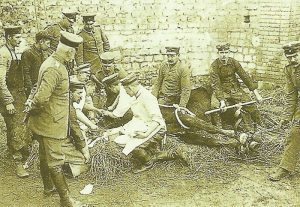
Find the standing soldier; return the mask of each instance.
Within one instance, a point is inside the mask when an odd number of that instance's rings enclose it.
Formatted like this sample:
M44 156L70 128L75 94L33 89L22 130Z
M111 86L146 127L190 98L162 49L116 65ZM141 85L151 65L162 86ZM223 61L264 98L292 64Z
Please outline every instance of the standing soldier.
M167 46L166 49L166 53L168 57L168 61L163 63L160 67L159 70L158 78L156 82L153 87L152 93L158 98L160 104L177 103L182 107L186 107L190 97L191 91L191 80L190 82L191 74L191 70L189 66L183 61L179 59L179 54L180 46Z
M6 125L7 131L7 142L8 150L11 152L16 163L16 172L19 177L26 177L30 175L23 167L22 163L28 155L28 141L27 137L24 132L24 126L22 126L22 122L24 115L22 112L23 110L23 104L25 101L25 95L23 90L22 81L22 74L19 68L19 61L15 52L15 48L20 45L21 39L21 27L17 26L12 26L4 28L5 34L6 44L0 48L0 111L4 119Z
M158 101L161 106L160 108L167 125L173 124L175 123L179 128L180 126L174 112L174 108L167 106L171 106L174 104L181 108L179 109L186 108L190 97L191 91L191 71L190 67L179 58L179 53L180 47L176 46L167 46L166 49L166 53L168 57L168 61L161 64L159 68L158 77L153 87L152 94L157 97ZM182 122L193 130L193 131L202 130L215 134L218 133L233 136L233 130L223 130L201 119L196 116L191 116L184 111L186 110L180 110L179 117ZM195 140L197 144L200 140Z
M66 31L72 33L74 33L73 25L76 21L76 15L79 14L75 11L69 10L63 10L62 13L62 18L59 22L49 26L45 28L45 30L48 36L49 36L51 40L50 45L50 52L53 53L56 49L59 42L60 36L61 35L60 32L62 31Z
M24 84L26 96L28 97L33 87L37 82L39 71L41 65L47 57L48 56L47 51L49 50L50 44L50 39L48 35L47 35L45 31L40 31L35 35L36 40L35 44L34 44L28 49L23 52L21 58L21 63L20 63L24 77Z
M299 137L300 131L300 114L299 99L298 97L300 89L300 56L299 52L300 46L300 42L298 41L296 42L292 42L288 44L283 46L284 51L285 55L288 60L289 64L285 67L284 71L286 79L286 101L287 101L284 113L284 117L280 125L287 124L288 122L292 122L292 125L286 139L285 147L281 161L279 166L274 173L269 176L270 181L278 181L285 177L289 176L295 169L297 162L299 158L300 146L300 141Z
M29 128L32 130L34 138L39 141L40 147L39 153L41 165L44 165L41 169L41 174L44 186L44 190L49 192L53 191L53 186L51 186L52 181L60 197L61 206L67 207L72 206L76 206L76 202L69 196L68 186L66 182L64 174L62 170L62 166L65 162L65 155L62 147L65 142L68 135L69 127L70 108L69 91L69 75L65 64L74 58L77 46L82 42L82 38L77 35L63 31L61 33L60 41L55 52L45 60L40 69L36 91L27 102L27 109L30 113L28 124Z
M109 42L107 37L104 33L101 28L97 27L94 26L95 22L95 14L84 14L86 15L82 15L84 26L83 30L77 35L80 35L83 39L83 43L80 45L78 50L76 54L76 60L77 64L90 63L91 67L92 75L95 75L98 70L101 70L101 65L102 67L100 56L102 53L110 50L110 47Z
M219 58L214 61L211 65L210 71L210 75L215 96L220 104L219 104L221 109L225 107L229 104L230 105L236 104L240 102L244 102L249 101L249 97L244 91L241 87L241 85L238 80L237 75L243 82L247 86L249 90L253 92L256 98L259 102L262 101L262 97L260 95L257 90L258 86L257 82L254 82L251 78L245 71L242 67L239 62L229 56L230 48L230 44L227 43L222 45L218 45L217 47ZM261 121L260 114L256 106L250 105L252 106L245 106L244 109L247 113L242 113L242 118L246 127L251 131L252 120L258 124L261 125ZM221 111L225 113L225 110Z

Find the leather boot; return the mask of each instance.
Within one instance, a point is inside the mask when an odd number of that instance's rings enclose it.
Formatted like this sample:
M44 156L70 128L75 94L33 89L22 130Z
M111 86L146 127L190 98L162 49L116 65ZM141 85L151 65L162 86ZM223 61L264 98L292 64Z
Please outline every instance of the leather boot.
M275 170L275 172L269 175L269 180L274 181L279 181L284 178L290 176L290 172L287 170L283 168L279 167Z
M57 192L56 188L55 188L51 178L48 166L46 162L41 159L40 162L40 172L44 188L44 192L43 192L46 197L48 197L56 193L58 193Z
M29 172L23 167L23 163L18 161L16 163L16 172L17 176L21 178L25 178L29 176Z
M65 177L63 173L62 168L61 166L57 166L55 167L49 168L52 180L57 190L60 197L60 201L61 207L80 207L85 206L79 202L75 200L70 197L69 192L68 185L67 185Z

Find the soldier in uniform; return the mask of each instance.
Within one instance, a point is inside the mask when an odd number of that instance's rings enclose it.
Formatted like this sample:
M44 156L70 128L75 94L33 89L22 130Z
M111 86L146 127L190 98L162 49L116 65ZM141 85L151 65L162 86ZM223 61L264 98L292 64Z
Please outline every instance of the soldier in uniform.
M258 86L257 82L253 81L251 77L247 74L238 61L230 57L229 56L230 48L230 44L227 43L222 45L218 45L217 47L219 58L214 61L211 65L210 70L210 74L214 95L219 103L221 109L229 105L237 104L237 103L250 101L249 95L242 89L237 77L238 76L248 88L249 90L253 92L256 98L259 102L262 101L262 98L257 90ZM242 108L248 113L242 113L242 119L244 123L244 127L248 130L252 130L252 120L261 126L261 120L259 111L255 105L249 105ZM226 112L223 109L222 112Z
M159 102L161 106L160 108L167 125L172 125L176 124L177 128L181 128L177 120L174 112L174 108L170 107L174 104L182 108L186 108L190 97L191 91L191 70L189 66L183 61L179 57L179 53L180 47L176 46L167 46L166 49L166 54L168 57L168 61L162 63L159 67L158 77L153 87L152 94L157 97ZM180 111L178 115L180 119L186 126L191 128L192 131L203 130L213 134L225 134L223 135L233 136L233 130L224 130L213 125L212 124L201 119L196 116L191 116L184 111ZM200 137L194 136L193 137L195 144L200 143L202 144Z
M300 141L299 137L300 131L300 114L299 99L298 97L300 89L300 55L299 51L300 47L300 41L289 43L283 46L285 56L288 60L289 64L285 67L284 71L286 79L286 104L283 118L280 124L281 126L291 122L291 127L286 137L285 146L282 158L279 166L274 173L269 175L269 179L272 181L278 181L285 177L290 176L295 170L296 165L299 158L300 146Z
M47 51L49 50L50 44L50 38L46 33L45 31L41 31L37 33L35 37L36 41L31 47L23 52L21 57L21 61L20 65L21 65L24 77L24 85L26 96L28 97L33 87L37 82L39 71L41 65L47 57Z
M23 168L23 161L25 161L29 153L28 150L28 143L30 143L29 137L27 136L26 129L23 125L22 122L24 115L22 112L23 110L23 105L26 99L23 89L22 73L19 69L19 61L15 52L15 48L20 44L21 40L21 27L17 26L11 26L4 28L5 34L6 44L0 48L0 111L4 119L6 125L7 131L7 143L8 149L12 154L16 164L16 172L19 177L26 177L30 174Z
M74 206L78 206L76 201L69 196L69 191L62 168L62 166L65 162L65 157L62 145L64 144L68 135L69 127L70 108L69 91L69 75L65 64L75 58L76 49L82 41L81 37L77 35L63 31L61 33L60 41L55 52L51 56L47 58L41 66L38 78L37 88L34 94L30 96L30 100L27 100L27 109L30 113L28 124L34 135L35 139L39 141L40 147L40 162L42 162L41 174L45 191L53 191L51 184L52 181L56 189L59 194L61 206L67 207Z
M109 42L107 37L103 31L100 27L96 27L94 26L95 22L95 14L84 14L86 15L82 15L84 26L84 28L77 34L80 35L83 39L83 43L80 45L78 50L76 54L76 60L77 64L89 63L91 66L92 75L95 75L97 71L101 70L101 65L102 67L100 56L102 53L110 50L110 47Z
M73 25L76 21L76 15L79 14L75 11L69 10L63 10L62 13L62 18L59 22L49 26L45 28L45 31L50 38L51 39L50 44L50 53L53 53L56 49L57 46L59 42L60 36L61 35L60 32L62 31L66 31L72 33L74 33Z

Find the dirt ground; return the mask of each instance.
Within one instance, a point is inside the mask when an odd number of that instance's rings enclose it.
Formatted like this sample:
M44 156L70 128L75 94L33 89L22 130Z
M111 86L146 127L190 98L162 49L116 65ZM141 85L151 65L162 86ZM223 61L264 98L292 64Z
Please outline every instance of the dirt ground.
M202 206L268 206L272 207L277 206L300 206L300 175L298 174L291 178L275 183L270 182L266 179L268 174L272 170L274 166L261 164L236 161L234 166L236 170L227 172L223 175L214 171L210 174L210 169L203 169L192 173L189 169L178 164L159 164L149 171L136 175L131 173L127 173L112 180L99 184L95 184L93 193L89 195L80 195L79 191L93 180L86 178L68 179L69 185L71 189L71 195L91 206ZM49 198L44 198L42 192L42 184L38 170L35 167L30 169L31 174L30 178L22 179L17 178L6 152L5 140L2 132L0 138L0 193L1 197L0 202L1 207L13 206L16 207L52 207L59 206L59 199L57 195ZM226 165L226 163L221 164L220 169L232 168L234 165ZM0 128L3 133L4 130L3 124ZM275 157L276 163L279 157ZM204 170L207 174L202 174Z

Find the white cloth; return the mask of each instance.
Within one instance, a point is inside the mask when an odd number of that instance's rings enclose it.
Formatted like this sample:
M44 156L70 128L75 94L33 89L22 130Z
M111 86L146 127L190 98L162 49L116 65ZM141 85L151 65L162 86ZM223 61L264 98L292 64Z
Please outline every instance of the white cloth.
M123 86L121 84L120 87L120 91L118 95L118 96L115 101L118 103L113 103L113 105L111 106L117 105L114 108L114 110L112 112L113 115L120 118L121 116L122 118L125 114L130 108L133 102L134 100L135 102L135 97L132 97L127 94Z
M152 95L150 91L149 91L142 86L139 86L139 90L136 95L136 100L131 103L131 109L133 113L133 119L123 126L125 136L122 135L116 138L115 141L117 143L125 146L122 152L127 155L131 152L137 147L147 141L155 135L160 129L165 127L165 123L159 108L158 102L156 98ZM160 123L156 130L152 133L145 139L140 139L134 138L136 132L148 132L148 126L154 122Z

